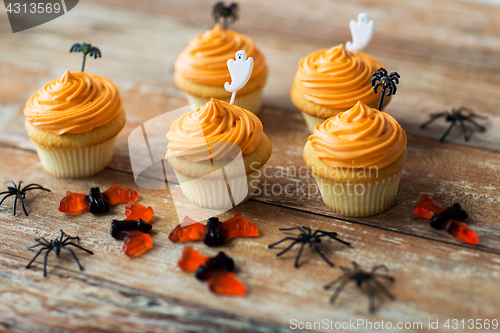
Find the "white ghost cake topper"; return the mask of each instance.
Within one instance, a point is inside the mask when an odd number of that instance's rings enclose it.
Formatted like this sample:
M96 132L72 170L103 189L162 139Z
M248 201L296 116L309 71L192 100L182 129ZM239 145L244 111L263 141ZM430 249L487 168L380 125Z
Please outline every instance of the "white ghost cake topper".
M237 60L228 59L227 64L232 81L230 85L227 81L224 86L227 91L232 93L230 104L233 104L237 91L244 87L250 78L253 69L254 61L252 57L247 58L247 54L244 50L236 51L235 58Z
M345 46L348 51L355 52L359 51L366 47L370 41L372 37L374 28L374 21L372 20L369 21L368 15L365 13L360 13L357 18L357 21L353 20L350 21L349 25L352 37L352 43L348 41Z

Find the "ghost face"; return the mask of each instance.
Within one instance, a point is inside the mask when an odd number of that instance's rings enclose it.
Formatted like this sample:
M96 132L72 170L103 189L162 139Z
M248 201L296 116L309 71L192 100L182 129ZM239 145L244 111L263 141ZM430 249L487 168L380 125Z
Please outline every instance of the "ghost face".
M236 59L237 61L242 60L246 60L247 56L246 52L242 50L241 50L236 53Z

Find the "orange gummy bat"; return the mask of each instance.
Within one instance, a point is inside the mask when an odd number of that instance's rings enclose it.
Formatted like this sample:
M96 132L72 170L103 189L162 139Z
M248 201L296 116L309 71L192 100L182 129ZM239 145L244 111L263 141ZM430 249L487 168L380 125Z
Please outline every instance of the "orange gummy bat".
M208 281L209 288L213 293L235 296L243 296L246 292L246 288L236 277L232 271L234 270L234 261L222 252L220 252L216 257L204 257L199 251L195 250L191 247L186 246L183 251L181 258L178 263L178 266L185 271L194 272L197 279L203 281Z
M208 281L209 285L209 289L214 293L218 294L222 294L234 296L241 296L245 295L246 291L246 286L244 285L238 280L233 272L216 272L211 275Z
M154 215L154 211L153 211L152 207L147 207L147 208L133 201L129 201L126 206L125 208L125 212L126 216L125 220L137 220L141 219L146 222L150 221Z
M430 195L423 194L418 203L414 208L413 212L416 215L430 220L430 225L434 228L440 230L445 230L457 238L469 244L478 244L479 239L476 233L468 228L467 224L463 222L468 216L467 212L462 208L460 204L456 203L451 207L442 207L438 206L435 200L434 201Z
M149 234L138 231L130 231L128 235L124 240L123 249L122 249L125 254L132 257L136 257L140 255L153 247L153 240Z
M436 202L430 195L424 194L423 194L420 199L418 203L414 208L413 211L415 215L423 218L430 219L431 219L434 214L439 214L445 210L446 210L446 207L442 207L438 206Z
M58 208L59 212L78 212L89 209L89 204L86 199L88 195L67 191L65 196L60 202Z
M201 255L199 251L193 249L192 247L186 246L183 250L182 256L177 265L183 270L191 272L195 272L197 268L201 265L205 264L211 257L206 257Z
M118 183L116 183L103 193L100 192L99 187L91 188L88 195L67 191L66 195L60 202L58 209L61 212L79 212L83 210L89 209L91 213L96 214L108 212L111 205L122 202L126 202L132 200L136 200L138 197L138 193L131 189L124 187Z
M109 189L102 193L108 197L108 204L113 205L119 203L127 202L132 200L136 200L138 197L138 193L134 190L124 187L117 182L112 185Z
M218 246L224 244L224 242L232 238L239 237L253 237L259 235L259 230L254 224L242 217L240 213L238 213L222 224L218 218L209 218L206 225L195 221L188 217L185 217L183 224L189 224L185 226L178 225L170 234L169 239L173 242L185 242L199 240L203 240L204 243L209 246Z
M466 243L474 245L478 243L479 242L479 238L475 232L469 229L467 225L463 222L455 220L449 220L449 226L446 227L446 230L451 234L457 238L465 242Z

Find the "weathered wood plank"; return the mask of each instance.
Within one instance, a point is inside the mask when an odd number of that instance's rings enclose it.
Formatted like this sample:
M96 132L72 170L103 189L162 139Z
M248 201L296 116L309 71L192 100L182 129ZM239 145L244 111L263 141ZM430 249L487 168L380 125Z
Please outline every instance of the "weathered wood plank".
M0 294L2 298L0 305L1 312L0 329L11 332L72 332L76 331L95 332L201 332L250 332L282 332L287 331L284 327L221 311L212 310L153 292L128 286L126 279L114 281L99 278L59 266L55 274L50 274L50 279L44 279L38 271L24 270L27 261L5 253L0 253Z
M500 30L491 28L490 19L499 9L493 6L486 14L484 5L453 1L454 15L443 14L438 33L427 31L428 27L436 28L435 15L420 4L398 4L393 7L397 14L380 20L380 38L396 38L401 35L418 49L428 50L423 53L413 53L410 46L393 41L375 42L366 51L380 60L391 70L397 70L403 77L397 94L386 111L394 115L409 133L419 137L438 139L448 126L443 120L438 121L426 130L421 130L418 126L428 118L427 114L464 105L490 117L488 121L479 121L488 127L485 133L474 132L470 141L465 143L458 127L450 134L448 140L457 144L492 150L500 152L500 116L497 106L499 102L495 87L499 84L500 57L494 55L489 42L500 38ZM196 1L174 7L170 2L128 2L113 10L102 4L91 3L79 4L79 11L39 27L41 32L67 31L63 34L4 34L0 35L1 46L0 62L3 66L20 68L21 72L40 72L40 76L18 75L20 81L6 91L18 90L16 103L9 97L1 104L2 109L20 109L29 95L45 82L59 76L67 68L79 68L80 57L66 52L66 48L82 36L71 28L76 24L85 28L95 45L101 46L105 59L89 61L88 70L113 78L124 94L137 94L136 88L149 97L148 93L181 96L172 81L173 63L177 55L186 45L188 40L210 26L210 18L205 12L210 3L199 4L193 11L184 11ZM289 6L290 14L278 14L287 24L276 24L276 31L264 30L255 21L266 21L258 11L271 15L277 13L274 7L268 8L263 4L248 6L250 13L241 17L242 31L250 34L266 55L271 74L264 95L264 104L275 109L297 112L289 99L289 91L299 59L316 49L328 47L349 38L347 22L351 17L342 11L356 12L362 8L359 3L351 6L339 6L333 10L327 2L315 5L305 15L311 15L305 28L300 25L291 30L309 34L307 40L286 33L289 26L288 17L302 17L296 15L306 3L298 2L297 6ZM314 37L320 17L313 16L331 12L334 16L327 24L339 25L331 30L331 34L341 33L347 37L318 39ZM481 9L488 18L480 22L474 17L478 27L472 31L469 14L471 6ZM161 14L171 8L168 21L162 16L153 16L140 12L131 12L131 6L141 6L145 10L154 10ZM143 101L137 108L127 108L131 115L139 115L149 108ZM380 16L390 3L386 1L374 7ZM406 34L394 34L394 28L406 20L408 27L397 27ZM485 45L465 48L464 41L480 43ZM435 6L448 8L450 2L444 1ZM439 38L434 43L422 44L431 38ZM457 19L457 15L468 15L468 20ZM464 31L469 31L470 36L463 38ZM454 57L442 55L438 52L450 53ZM423 21L421 29L414 25ZM49 49L44 45L60 45ZM488 65L485 58L496 63ZM164 106L163 112L172 110ZM250 31L250 21L255 28ZM198 20L203 12L204 20ZM132 48L129 40L135 40ZM273 18L267 25L279 18ZM11 130L5 136L12 136ZM137 22L132 27L129 22Z
M85 180L56 179L43 172L35 154L0 147L1 154L12 159L12 165L4 165L0 170L0 179L12 178L38 182L52 189L52 193L31 192L26 198L30 215L11 216L12 201L7 201L0 208L0 223L2 231L0 246L2 273L8 279L7 286L34 285L20 299L34 308L21 313L34 325L43 325L40 315L53 319L58 317L58 311L44 311L40 304L52 304L56 309L66 302L74 312L94 313L87 308L93 304L110 314L117 312L121 321L123 312L129 309L138 316L133 318L140 322L143 315L147 318L162 318L163 311L169 312L170 300L178 300L182 303L228 313L230 327L233 316L247 316L256 320L270 322L288 326L291 319L302 321L320 321L325 318L336 321L347 321L351 318L362 318L395 322L405 320L427 322L429 318L494 318L499 306L497 278L500 260L497 255L363 225L341 222L328 217L310 214L250 201L223 215L224 219L239 211L260 228L262 236L251 239L234 239L223 249L236 260L238 268L238 277L248 286L248 296L244 298L221 297L210 294L206 284L197 282L190 274L180 271L175 265L184 246L172 243L166 238L176 222L175 212L170 197L165 191L139 189L140 203L153 206L157 217L154 221L154 249L139 258L127 258L120 253L121 243L109 237L109 227L111 219L123 217L123 205L117 205L106 216L94 216L88 213L72 216L60 213L56 209L58 201L68 189L83 193L89 186L98 185L105 188L117 180L126 186L135 187L131 176L109 170ZM278 259L274 257L277 251L267 249L266 245L278 240L284 235L276 229L304 224L317 228L338 231L341 238L353 244L352 249L330 241L321 245L326 254L336 265L348 266L353 259L365 267L386 263L397 282L389 288L397 298L396 303L387 302L380 294L377 298L378 313L368 316L366 296L354 288L347 288L334 307L328 305L329 292L322 290L322 286L340 274L340 270L330 268L309 250L303 251L303 268L293 269L295 250ZM23 268L34 252L26 249L36 236L55 237L59 228L63 228L67 233L82 236L82 245L93 250L96 255L79 254L85 271L80 274L70 256L63 254L58 261L53 255L49 259L49 277L43 280L40 259L30 271ZM138 299L124 300L117 285L137 289ZM18 303L1 302L2 306L17 314L21 314ZM84 323L75 313L76 319L64 322L67 328L77 328ZM195 243L195 248L212 255L218 251ZM149 298L158 299L160 304L149 309L147 303ZM103 316L103 327L111 327L111 317ZM146 320L145 327L156 327L160 322ZM28 169L17 168L21 161L34 167ZM7 293L4 299L15 299L16 295ZM59 291L66 286L66 294ZM177 321L175 316L168 320Z

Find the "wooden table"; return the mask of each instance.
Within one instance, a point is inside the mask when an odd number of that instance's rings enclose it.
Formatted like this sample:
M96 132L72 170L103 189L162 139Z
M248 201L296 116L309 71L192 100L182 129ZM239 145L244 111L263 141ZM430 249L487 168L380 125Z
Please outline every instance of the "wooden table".
M140 188L134 183L126 141L132 130L151 118L187 105L172 81L174 59L192 37L211 27L210 2L198 0L172 1L150 0L85 0L66 15L32 30L11 34L4 11L0 19L0 179L41 183L53 192L30 192L25 200L31 214L12 216L12 200L8 198L0 208L0 328L5 331L42 332L174 331L287 332L293 322L320 322L324 319L336 323L360 320L391 322L394 332L410 332L418 329L396 329L397 322L421 322L426 332L430 321L439 321L440 332L463 331L444 328L447 319L470 320L500 319L500 225L499 220L500 124L499 99L500 74L500 8L497 2L465 0L293 1L240 1L241 17L234 28L251 36L265 54L270 70L261 119L274 148L269 167L268 186L294 184L297 193L260 195L222 215L223 220L238 212L258 226L262 235L254 239L234 239L223 248L239 265L238 277L249 287L245 298L220 297L210 293L206 285L176 267L183 247L166 239L177 222L169 191ZM379 215L343 221L323 205L311 173L293 174L293 168L303 167L302 150L308 136L305 123L289 100L289 90L300 58L313 51L350 40L348 22L364 10L377 22L374 38L366 51L402 76L401 84L386 111L396 117L408 134L409 159L402 178L397 202L391 209ZM102 60L88 59L86 71L110 77L120 89L129 122L120 134L112 164L100 174L84 179L57 179L45 173L24 128L23 106L28 97L46 82L61 75L66 69L79 70L82 56L67 53L72 42L91 42L102 50ZM66 191L85 192L92 186L106 188L116 181L139 191L141 204L155 207L154 248L139 258L128 258L121 253L121 243L109 237L110 220L123 218L123 204L114 207L108 216L96 216L86 213L72 217L58 212L56 207ZM397 281L387 287L398 299L393 303L377 292L375 314L368 313L366 292L352 285L345 289L334 306L328 303L331 293L321 287L341 274L337 266L349 266L353 259L365 268L385 263ZM354 246L350 249L331 241L321 246L337 267L331 268L307 247L300 270L293 267L294 250L280 258L265 246L283 237L277 228L301 225L335 231ZM429 194L446 207L458 201L469 211L468 225L480 236L479 246L468 246L445 233L431 229L427 220L413 216L412 208L423 193ZM82 238L82 244L96 253L78 256L86 270L79 271L69 255L49 257L48 278L43 278L40 258L29 271L24 267L35 253L26 249L37 236L55 238L59 229ZM431 113L465 105L488 117L486 133L475 132L467 143L457 125L444 144L437 141L448 125L442 119L423 131L419 127ZM218 251L196 242L193 247L213 256ZM343 331L364 332L370 331L363 326Z

